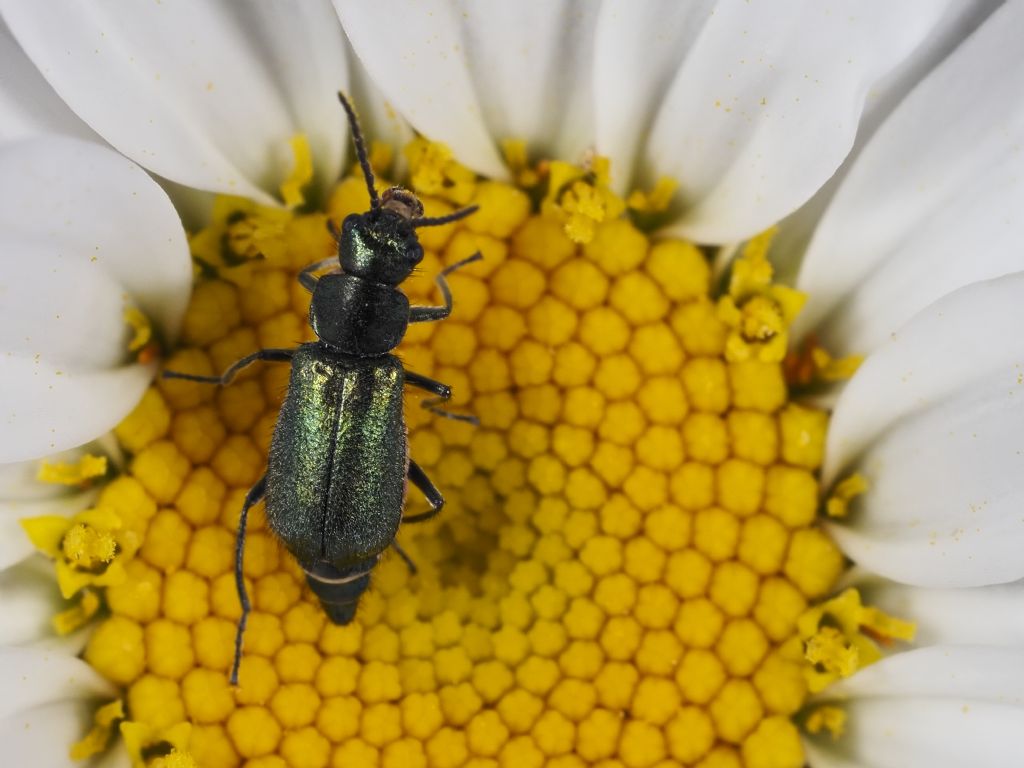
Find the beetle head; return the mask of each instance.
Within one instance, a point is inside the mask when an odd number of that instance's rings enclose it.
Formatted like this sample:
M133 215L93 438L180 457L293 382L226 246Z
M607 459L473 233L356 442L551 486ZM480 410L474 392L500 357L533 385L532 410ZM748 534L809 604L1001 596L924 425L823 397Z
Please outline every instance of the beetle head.
M339 241L339 258L344 272L378 283L397 285L406 279L423 257L423 252L411 220L422 216L423 206L413 192L395 186L382 194L380 206L362 214L352 214L344 220Z

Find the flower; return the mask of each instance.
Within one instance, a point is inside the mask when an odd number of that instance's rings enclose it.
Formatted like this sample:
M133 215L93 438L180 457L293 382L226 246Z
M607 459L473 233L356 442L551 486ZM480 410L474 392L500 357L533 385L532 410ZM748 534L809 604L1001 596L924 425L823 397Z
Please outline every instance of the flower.
M617 755L623 764L800 765L803 751L790 715L804 723L811 764L955 764L965 753L933 746L957 738L996 765L1014 748L994 724L1017 715L1011 678L997 679L1015 651L934 646L886 657L807 701L802 654L844 673L879 654L873 638L909 637L904 624L844 595L803 610L832 591L843 560L814 522L820 461L837 539L855 560L886 576L923 585L985 589L1022 576L1000 545L1020 535L1012 520L1012 345L978 345L979 328L1013 328L1014 256L994 246L1014 230L1016 100L1008 96L973 111L978 79L1019 67L1008 37L1021 10L988 8L858 7L859 17L804 8L797 16L725 2L706 8L639 10L621 4L465 9L444 4L338 7L348 38L388 103L365 94L372 114L402 114L425 137L404 143L408 175L435 216L472 200L482 210L458 225L422 233L430 272L480 249L486 258L451 279L458 303L451 322L408 333L404 361L453 383L456 405L479 414L481 429L409 413L412 453L451 494L446 518L425 534L403 531L402 544L421 565L413 581L396 558L382 563L358 624L334 628L300 592L301 575L256 519L245 561L256 603L238 692L224 683L237 604L232 588L230 531L246 487L258 478L283 378L270 370L217 394L178 382L158 382L117 430L131 457L127 473L102 488L94 503L129 515L142 543L124 581L104 590L111 614L89 639L84 659L126 690L137 763L162 743L160 759L231 765L243 757L270 764L578 764ZM323 92L345 84L345 43L321 3L240 13L247 35L214 5L103 15L88 6L69 6L58 47L38 10L11 2L0 6L20 44L70 106L119 151L176 182L225 195L189 243L202 273L169 366L209 374L255 348L302 338L306 296L291 287L294 271L331 251L317 199L333 219L367 205L358 175L332 187L344 146ZM826 452L824 412L789 401L781 370L786 338L814 329L836 361L812 342L794 365L812 383L851 372L850 354L869 357L839 398ZM773 282L767 227L792 213L777 242L799 240L802 206L824 212L799 271L808 320L791 328L801 298ZM902 183L938 189L914 207L887 173L904 157L920 157ZM139 97L130 103L78 84L96 70ZM950 338L973 339L972 360L931 349ZM983 134L974 163L952 114ZM968 727L950 715L967 695L982 703ZM933 684L947 657L966 678L958 686ZM964 489L927 481L934 465L965 479ZM714 266L680 236L723 247ZM402 121L370 120L376 136L406 134ZM951 124L928 151L920 123ZM620 214L628 208L633 219L668 236L656 244ZM944 242L954 245L932 271L919 265ZM963 260L963 248L991 242L984 259ZM429 281L408 283L413 298L430 300ZM712 302L713 267L731 275ZM868 92L867 134L853 140ZM891 265L866 278L868 255ZM839 167L841 182L812 196ZM887 206L878 190L896 188Z

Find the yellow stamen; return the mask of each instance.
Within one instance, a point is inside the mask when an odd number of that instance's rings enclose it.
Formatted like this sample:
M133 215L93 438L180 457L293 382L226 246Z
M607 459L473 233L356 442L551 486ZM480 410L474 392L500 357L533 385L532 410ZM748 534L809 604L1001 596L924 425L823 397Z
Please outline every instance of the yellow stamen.
M788 341L788 329L805 302L806 296L799 292L772 282L773 269L766 255L776 231L773 227L749 241L738 258L733 262L728 295L719 299L718 306L719 317L732 330L726 342L726 359L735 362L753 359L774 363L785 360Z
M187 750L194 726L187 722L180 722L167 727L157 727L144 723L125 720L120 723L120 731L132 761L133 768L196 768L199 764Z
M288 177L280 186L280 194L285 205L289 208L295 208L300 206L306 201L302 190L312 181L314 174L314 170L311 151L308 140L305 134L297 134L290 139L290 145L294 160L294 165Z
M455 161L449 148L442 143L429 141L423 138L416 138L403 150L409 164L412 186L419 194L439 197L461 206L470 203L476 186L476 175Z
M118 560L130 558L137 547L137 537L133 532L124 529L120 516L110 508L97 508L82 512L69 519L58 516L46 516L19 520L35 547L56 561L57 580L64 598L68 599L86 586L108 586L121 583L125 577L124 564Z
M815 334L810 334L804 341L798 350L790 352L786 360L787 380L794 385L805 386L817 383L833 383L847 380L852 377L863 361L863 355L852 355L837 359L833 358L819 343Z
M584 244L589 243L594 237L600 223L617 219L625 209L625 202L610 189L610 167L606 158L594 157L584 168L560 161L553 161L548 164L548 191L541 207L542 213L562 222L566 233L573 242Z
M516 183L519 187L527 189L533 188L540 183L542 176L538 169L530 165L529 161L527 145L524 140L516 139L505 139L500 142L504 158L513 174Z
M826 512L829 517L836 518L842 518L847 515L850 502L867 491L869 486L865 477L858 472L838 482L826 502Z
M834 741L844 734L847 716L845 710L837 706L825 705L814 709L808 717L805 724L807 731L812 734L817 734L825 731L829 732Z
M887 644L895 640L911 641L916 630L912 623L889 616L876 608L862 605L860 595L856 589L850 588L833 598L807 611L800 617L797 627L804 644L804 654L809 666L804 671L811 692L819 692L836 680L850 676L856 671L877 661L882 655L874 640Z
M107 749L111 736L118 725L125 717L123 700L119 699L98 708L94 715L94 725L87 735L81 740L72 745L70 752L71 760L82 760L101 753Z
M62 543L62 553L68 562L84 570L92 569L101 564L109 563L113 558L116 552L116 542L112 534L108 531L101 531L84 524L79 524L71 527L64 536Z
M133 329L134 333L132 338L128 345L129 352L138 352L147 346L150 342L152 338L152 326L147 316L134 306L127 306L124 311L124 319L126 324Z
M76 463L42 461L37 474L37 480L44 483L85 487L90 480L106 475L108 466L107 457L102 455L84 454Z
M627 200L627 204L630 209L640 213L660 213L667 210L678 187L678 182L667 177L661 177L650 192L635 191L630 194Z
M85 589L77 604L70 608L60 612L53 617L52 622L54 629L58 635L66 636L88 624L97 613L101 605L100 599L96 591L91 589Z

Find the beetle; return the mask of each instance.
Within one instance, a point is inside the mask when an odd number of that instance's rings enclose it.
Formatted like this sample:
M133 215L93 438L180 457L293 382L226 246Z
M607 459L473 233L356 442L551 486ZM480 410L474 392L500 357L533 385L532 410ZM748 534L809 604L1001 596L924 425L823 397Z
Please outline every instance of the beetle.
M305 267L298 275L299 283L312 294L308 320L318 340L290 349L261 349L235 362L220 376L203 376L164 370L163 377L228 386L240 370L258 361L291 363L290 381L271 440L266 473L247 493L240 513L235 552L235 578L241 606L230 683L237 685L243 637L251 608L242 574L247 516L251 507L264 499L268 526L302 567L309 585L332 623L344 625L353 621L359 599L369 586L370 574L386 549L394 548L414 573L416 567L395 541L400 524L426 521L439 514L445 502L439 490L409 454L403 407L404 386L418 387L432 395L422 405L437 414L475 423L475 418L442 410L439 405L452 397L449 386L406 369L392 352L404 336L409 323L440 321L449 316L454 305L446 276L481 257L479 253L447 267L434 278L445 302L438 306L412 306L398 287L424 257L415 229L452 223L475 212L473 205L440 217L424 218L422 204L412 192L395 186L378 195L355 110L342 92L338 94L352 130L354 147L372 201L367 212L347 216L340 229L332 228L338 242L337 255ZM430 511L402 517L407 487L410 482L424 494ZM342 269L316 278L315 273L335 265Z

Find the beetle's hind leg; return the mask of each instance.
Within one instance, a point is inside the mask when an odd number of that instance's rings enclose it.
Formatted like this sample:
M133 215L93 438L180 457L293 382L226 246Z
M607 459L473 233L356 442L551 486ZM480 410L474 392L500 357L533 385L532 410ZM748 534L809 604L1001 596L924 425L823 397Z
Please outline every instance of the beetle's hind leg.
M453 413L438 406L449 401L451 397L451 390L449 386L440 382L410 371L405 371L405 380L407 384L432 393L435 397L429 398L422 403L422 407L437 415L454 420L467 422L475 425L479 423L478 419L472 415Z
M230 678L231 685L237 685L240 664L241 660L243 636L246 628L248 615L251 609L244 581L243 564L247 519L249 509L260 501L264 496L266 484L266 474L251 489L246 496L240 515L236 540L235 563L235 572L236 586L241 606L241 613L236 632L234 658Z
M404 561L411 575L414 575L419 571L415 563L405 550L398 544L397 540L391 542L391 546ZM405 521L409 521L407 517Z
M437 321L447 318L451 313L453 306L453 300L450 288L446 279L448 275L465 266L474 262L482 260L482 255L479 251L472 255L443 269L434 279L441 292L444 300L444 306L414 306L410 308L409 323Z
M445 503L444 497L419 465L414 461L409 459L408 478L424 495L432 510L428 512L402 517L402 523L413 523L424 522L437 516L441 511Z
M268 348L259 350L235 362L220 376L204 376L169 370L164 370L162 376L166 379L179 379L220 385L225 386L231 383L240 371L257 361L278 362L290 361L294 353L293 349Z

